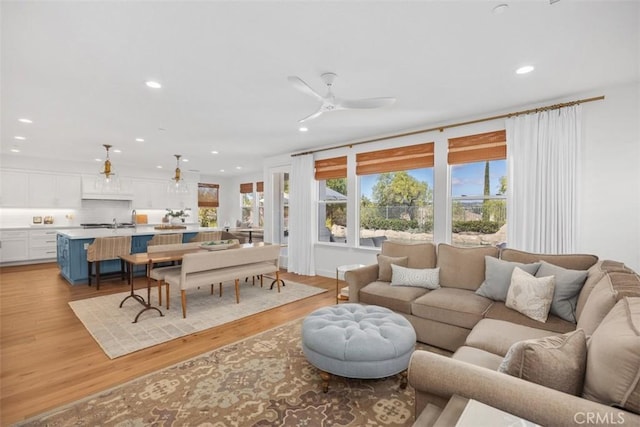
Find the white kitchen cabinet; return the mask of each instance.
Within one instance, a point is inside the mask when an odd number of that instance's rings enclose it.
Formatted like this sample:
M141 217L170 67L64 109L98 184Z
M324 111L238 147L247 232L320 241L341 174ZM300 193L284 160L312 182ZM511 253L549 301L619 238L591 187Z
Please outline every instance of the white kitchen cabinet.
M138 209L165 209L170 207L167 196L167 182L158 180L133 180L133 208Z
M29 260L53 259L56 258L57 252L57 234L58 230L52 229L48 229L44 230L29 230Z
M1 182L0 187L0 206L4 207L21 208L28 207L29 174L23 172L7 171L0 171L0 178Z
M79 176L47 174L41 173L31 173L29 176L29 206L35 208L77 208L81 206L81 181Z
M0 263L22 261L27 260L29 256L28 249L28 231L16 230L4 230L0 232Z

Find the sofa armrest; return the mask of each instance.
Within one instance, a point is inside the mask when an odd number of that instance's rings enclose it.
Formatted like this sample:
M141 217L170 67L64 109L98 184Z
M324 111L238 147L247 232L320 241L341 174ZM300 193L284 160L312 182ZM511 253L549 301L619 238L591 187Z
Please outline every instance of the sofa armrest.
M429 402L440 406L455 394L478 401L541 425L566 426L574 426L578 424L594 424L596 419L598 425L640 425L640 416L635 414L555 390L492 370L425 351L418 350L413 353L409 366L408 381L416 390L416 416Z
M378 264L372 264L358 269L347 271L344 276L349 288L349 302L355 303L359 302L359 290L368 284L377 280L378 278Z

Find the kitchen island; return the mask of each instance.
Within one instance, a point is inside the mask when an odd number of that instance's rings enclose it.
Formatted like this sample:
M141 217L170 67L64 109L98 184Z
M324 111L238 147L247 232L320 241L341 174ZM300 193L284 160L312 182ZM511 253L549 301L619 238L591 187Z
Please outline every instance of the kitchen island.
M172 234L179 233L183 235L182 242L186 243L199 232L210 231L222 231L215 228L202 227L195 225L188 225L183 229L157 229L151 225L139 225L132 228L107 229L103 228L91 229L76 229L62 230L57 233L57 262L59 266L61 275L72 285L88 283L87 247L98 237L125 236L132 236L132 253L142 253L147 251L147 243L155 234ZM120 263L117 259L111 261L103 261L101 265L101 272L106 273L120 271ZM144 269L134 272L138 275L144 274Z

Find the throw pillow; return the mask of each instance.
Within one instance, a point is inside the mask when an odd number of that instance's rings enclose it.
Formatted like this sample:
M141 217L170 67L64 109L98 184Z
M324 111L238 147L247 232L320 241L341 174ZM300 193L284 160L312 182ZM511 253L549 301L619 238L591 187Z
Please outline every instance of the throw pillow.
M589 342L587 362L583 397L608 405L621 407L635 413L640 413L640 297L624 297L613 307L593 333Z
M408 257L391 257L379 254L378 253L377 260L378 260L379 272L378 280L381 281L390 282L392 278L391 264L399 265L405 267L407 266L408 262Z
M530 274L536 274L541 264L540 263L524 264L517 262L511 262L498 259L494 257L485 256L485 279L481 286L476 290L476 294L489 298L495 301L506 301L508 291L513 271L516 266Z
M581 329L566 334L517 342L511 346L497 371L504 373L576 396L581 395L582 391L587 359L587 353L586 336Z
M435 289L439 288L439 268L427 269L415 269L402 267L391 263L392 275L391 286L407 286L420 287L428 289Z
M566 269L541 260L541 266L535 274L536 277L540 277L555 276L555 289L550 311L553 314L565 320L576 323L576 317L575 313L578 296L587 278L588 271L584 270L576 270Z
M553 297L555 284L554 276L537 278L523 270L519 267L515 267L512 276L505 304L509 308L513 309L535 320L542 322L546 322Z

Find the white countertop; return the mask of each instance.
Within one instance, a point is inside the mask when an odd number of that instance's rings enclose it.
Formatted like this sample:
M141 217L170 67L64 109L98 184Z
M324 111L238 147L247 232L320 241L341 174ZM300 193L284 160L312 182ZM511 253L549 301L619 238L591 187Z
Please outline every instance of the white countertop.
M221 229L206 227L201 227L197 225L187 225L185 229L155 229L153 225L139 225L134 228L129 228L107 229L103 228L87 229L75 229L61 230L57 233L72 239L86 239L99 237L120 236L136 236L158 234L163 234L182 233L208 231L221 231Z

